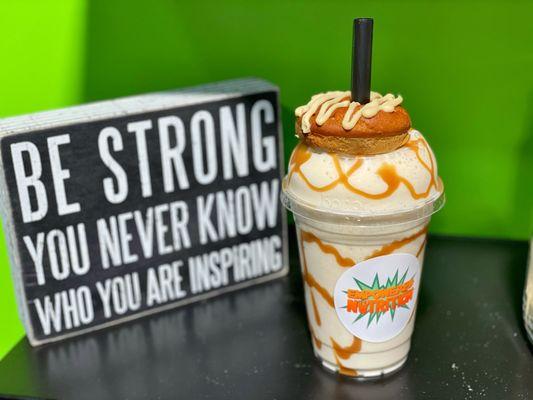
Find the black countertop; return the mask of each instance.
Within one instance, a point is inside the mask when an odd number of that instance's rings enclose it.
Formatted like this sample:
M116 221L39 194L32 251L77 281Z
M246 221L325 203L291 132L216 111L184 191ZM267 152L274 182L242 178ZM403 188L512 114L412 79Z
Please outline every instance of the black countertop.
M25 338L0 362L0 393L62 399L410 399L533 399L533 357L522 326L521 303L528 248L527 242L455 238L431 236L429 240L412 347L406 367L381 381L358 382L331 374L323 369L314 358L308 333L295 242L291 236L291 274L286 278L84 336L38 348L31 348Z

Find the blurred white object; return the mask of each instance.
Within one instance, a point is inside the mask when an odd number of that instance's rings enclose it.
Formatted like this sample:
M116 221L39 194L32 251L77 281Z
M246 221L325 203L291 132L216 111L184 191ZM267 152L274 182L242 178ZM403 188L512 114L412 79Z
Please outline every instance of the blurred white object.
M523 304L523 316L526 330L528 334L530 342L533 344L533 237L530 241L529 260L524 293Z

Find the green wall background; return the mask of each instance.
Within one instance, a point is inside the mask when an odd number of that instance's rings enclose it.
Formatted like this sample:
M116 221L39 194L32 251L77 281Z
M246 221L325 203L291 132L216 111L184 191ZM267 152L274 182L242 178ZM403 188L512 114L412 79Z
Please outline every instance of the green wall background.
M84 54L84 44L86 8L82 1L35 0L5 0L0 3L0 52L2 59L0 66L0 116L7 116L75 104L83 100ZM0 359L23 336L24 332L18 317L3 232L0 228Z
M533 1L348 1L221 1L184 2L165 0L147 3L139 0L7 0L0 5L0 50L4 56L0 69L0 116L6 116L102 99L244 76L260 76L280 85L287 154L294 145L292 110L315 92L349 87L351 19L356 16L375 17L373 77L373 90L403 94L415 127L425 134L436 152L448 199L445 209L435 217L431 229L434 233L524 239L531 235L533 224L533 30ZM5 247L0 235L0 359L23 334L16 312Z

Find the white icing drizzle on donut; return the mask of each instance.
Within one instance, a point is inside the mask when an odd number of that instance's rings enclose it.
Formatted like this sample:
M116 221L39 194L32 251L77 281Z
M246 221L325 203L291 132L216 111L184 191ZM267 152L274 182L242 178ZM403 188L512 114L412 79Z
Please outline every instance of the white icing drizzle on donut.
M312 96L310 101L305 105L296 108L295 113L296 117L301 117L301 125L303 133L309 133L311 124L310 120L312 116L318 112L315 122L319 126L324 124L338 108L349 107L342 121L342 127L347 131L353 129L361 117L370 118L374 117L379 111L389 112L393 112L396 106L402 103L403 99L399 94L397 97L390 93L383 96L379 93L375 92L371 92L370 101L362 106L359 110L354 111L361 103L351 101L351 95L350 91L330 91Z

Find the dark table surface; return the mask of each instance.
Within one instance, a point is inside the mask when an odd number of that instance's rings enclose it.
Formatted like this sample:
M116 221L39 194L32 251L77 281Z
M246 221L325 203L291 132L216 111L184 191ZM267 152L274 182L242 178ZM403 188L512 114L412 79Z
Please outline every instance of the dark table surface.
M429 240L412 349L406 365L401 371L381 380L358 382L336 376L322 369L314 358L307 328L295 241L291 236L291 273L286 278L91 334L35 349L24 338L0 363L0 393L62 399L400 399L533 399L533 357L522 326L521 303L528 249L527 242L438 237L434 236Z

